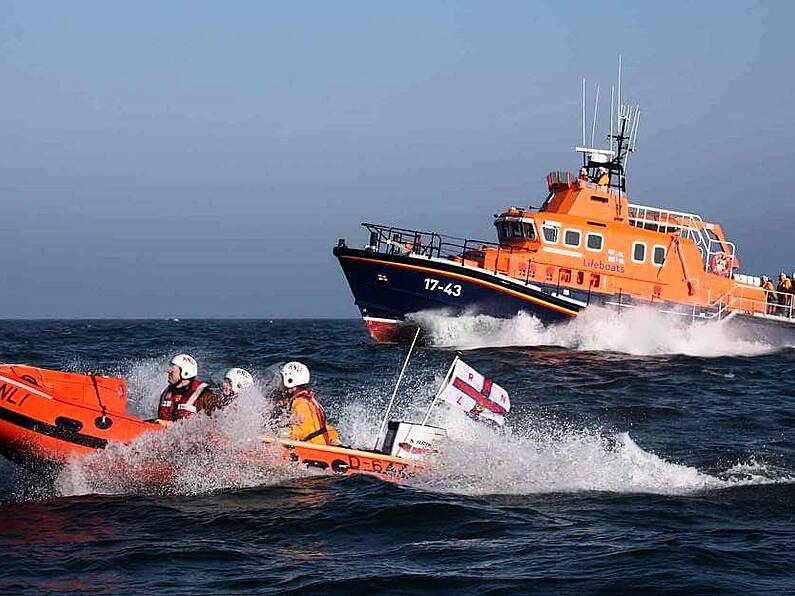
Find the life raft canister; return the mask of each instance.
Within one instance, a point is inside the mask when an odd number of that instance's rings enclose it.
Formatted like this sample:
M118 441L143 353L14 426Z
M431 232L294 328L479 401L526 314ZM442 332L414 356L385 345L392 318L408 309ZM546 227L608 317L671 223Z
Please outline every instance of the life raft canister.
M175 394L172 390L172 386L168 386L161 395L158 413L158 418L164 420L176 420L188 417L196 413L195 403L200 395L209 385L195 378L194 378L184 393Z

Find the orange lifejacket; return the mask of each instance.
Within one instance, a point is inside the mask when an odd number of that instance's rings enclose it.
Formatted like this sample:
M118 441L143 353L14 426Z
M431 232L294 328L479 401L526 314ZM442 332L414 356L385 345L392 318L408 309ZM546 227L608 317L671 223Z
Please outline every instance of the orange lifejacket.
M195 404L200 395L208 386L208 384L199 380L194 378L184 392L175 392L172 385L168 385L161 395L158 412L158 418L164 420L176 420L186 418L196 413L197 411Z
M319 444L334 445L339 445L339 436L337 432L327 421L324 409L317 399L314 391L307 389L300 389L291 396L289 408L290 416L290 438L295 440Z

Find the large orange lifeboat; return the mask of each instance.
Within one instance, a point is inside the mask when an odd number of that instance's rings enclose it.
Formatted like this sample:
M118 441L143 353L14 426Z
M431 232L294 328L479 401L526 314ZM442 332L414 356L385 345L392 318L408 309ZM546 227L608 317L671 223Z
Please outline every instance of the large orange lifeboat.
M555 170L546 175L546 198L539 197L536 206L512 207L493 216L497 242L477 240L439 232L363 222L370 235L363 246L350 245L341 237L333 249L370 336L377 342L409 342L418 326L432 343L434 327L428 323L436 317L453 317L477 314L507 320L521 313L532 316L547 326L566 323L591 306L618 311L650 308L679 321L723 321L747 339L790 345L795 338L795 303L763 288L760 277L740 273L736 248L719 224L705 220L696 213L630 202L627 187L628 156L635 151L641 108L616 103L606 147L596 147L594 136L575 148L582 156L579 174Z

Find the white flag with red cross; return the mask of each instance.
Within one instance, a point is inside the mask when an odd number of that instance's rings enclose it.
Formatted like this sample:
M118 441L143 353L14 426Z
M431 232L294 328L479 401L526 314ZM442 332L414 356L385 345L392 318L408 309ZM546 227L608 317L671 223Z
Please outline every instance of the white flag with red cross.
M505 422L505 417L510 409L510 400L507 392L491 380L486 378L460 359L456 359L452 368L439 391L438 397L464 411L471 417L475 419L486 419L491 420L502 426Z

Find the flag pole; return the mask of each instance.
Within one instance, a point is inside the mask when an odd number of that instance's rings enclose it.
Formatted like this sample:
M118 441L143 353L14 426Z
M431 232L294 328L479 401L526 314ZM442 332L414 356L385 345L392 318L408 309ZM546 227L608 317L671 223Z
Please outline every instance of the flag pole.
M456 356L453 361L444 379L436 393L427 411L422 423L423 427L425 425L430 415L430 413L438 399L439 396L443 390L446 386L452 374L456 364L459 360L459 356Z
M409 350L398 378L384 416L384 418L379 428L374 449L378 449L378 442L383 431L387 423L388 417L393 404L400 384L419 335L421 328L418 326Z

